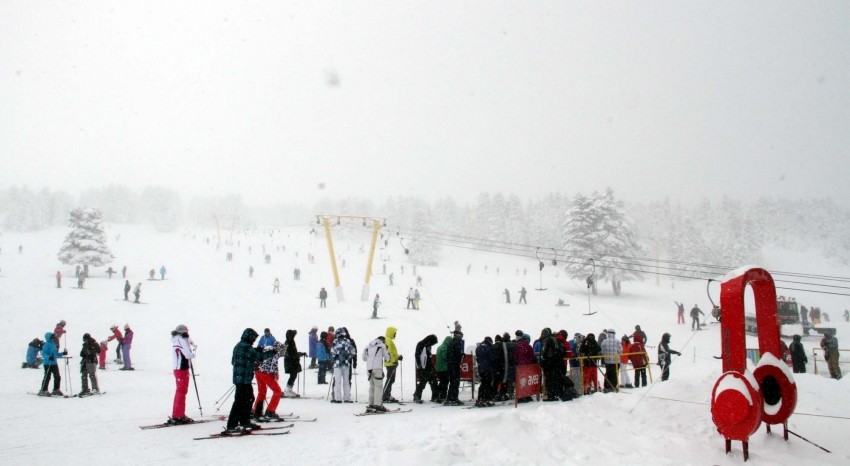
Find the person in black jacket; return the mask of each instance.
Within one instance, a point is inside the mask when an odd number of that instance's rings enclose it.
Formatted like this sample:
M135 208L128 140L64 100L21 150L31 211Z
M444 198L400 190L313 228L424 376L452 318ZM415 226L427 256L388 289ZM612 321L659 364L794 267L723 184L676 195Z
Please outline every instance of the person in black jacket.
M91 337L89 333L83 334L83 345L80 353L81 359L81 364L82 390L80 394L82 396L88 395L92 393L99 393L98 383L96 373L98 361L97 361L100 351L100 345L95 339ZM91 392L89 388L89 378L91 381Z
M601 355L601 349L593 333L589 333L584 339L579 349L579 355L585 358L582 363L584 394L587 395L599 391L598 377L597 370L598 358L593 357Z
M415 403L422 403L421 397L424 390L425 385L428 384L431 391L431 401L435 401L438 397L436 371L431 359L431 347L438 342L437 336L432 334L427 336L416 345L415 352L416 382L416 389L413 396Z
M250 419L252 406L255 399L252 384L255 370L259 361L259 355L253 345L259 335L253 328L246 328L243 332L239 342L233 349L231 363L233 367L233 374L232 381L235 386L234 399L227 422L225 434L236 434L259 427L259 425L251 423Z
M476 406L484 407L493 406L492 399L494 394L492 385L493 373L493 361L492 340L488 335L482 343L477 346L475 353L480 381L479 397Z
M806 356L804 347L801 342L801 335L794 335L792 343L789 346L789 351L791 355L793 370L794 373L806 373L807 356Z
M504 348L501 335L496 334L493 345L491 349L492 355L493 378L492 387L492 392L497 400L502 400L501 392L502 388L502 381L503 381L506 368L506 359L504 356Z
M445 405L450 406L458 406L464 404L458 399L459 389L461 364L463 356L463 333L459 330L455 330L452 334L452 339L447 350L447 366L449 378L449 385Z
M290 397L300 397L293 389L295 381L298 375L302 370L299 358L307 355L305 352L298 352L294 338L297 333L295 329L291 329L286 332L284 360L284 370L289 376L284 395Z
M662 369L662 381L668 380L669 376L669 367L671 363L671 354L675 354L681 356L680 352L670 349L669 344L671 336L669 333L664 333L658 348L658 362Z
M547 401L555 401L559 399L566 401L563 391L564 381L564 376L562 368L563 354L563 350L555 336L553 336L550 328L544 328L541 333L540 338L541 343L540 364L543 370L546 389Z

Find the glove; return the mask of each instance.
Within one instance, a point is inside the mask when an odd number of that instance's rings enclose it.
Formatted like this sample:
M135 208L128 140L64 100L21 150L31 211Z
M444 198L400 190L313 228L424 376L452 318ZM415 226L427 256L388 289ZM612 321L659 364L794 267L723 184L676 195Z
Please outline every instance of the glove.
M273 346L269 345L268 345L263 348L264 351L272 351L274 349Z
M63 350L61 354L64 356L67 356L68 353L66 348L65 350Z
M399 361L403 360L403 356L401 355L399 355L398 358Z
M307 356L307 353L306 352L301 352L297 354L301 357L303 357Z

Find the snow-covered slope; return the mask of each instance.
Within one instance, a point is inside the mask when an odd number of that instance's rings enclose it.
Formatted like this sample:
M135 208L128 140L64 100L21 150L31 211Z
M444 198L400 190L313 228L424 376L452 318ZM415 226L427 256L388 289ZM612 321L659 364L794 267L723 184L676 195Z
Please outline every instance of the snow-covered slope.
M709 309L704 282L671 282L666 279L623 284L623 296L615 298L605 286L589 301L584 286L547 266L541 281L535 262L462 250L444 249L440 267L418 267L423 298L420 311L405 310L405 293L416 281L398 246L389 245L387 269L395 274L395 285L390 287L377 259L368 302L359 301L366 263L367 236L337 243L345 301L337 303L325 240L298 228L233 237L240 245L214 247L213 231L159 234L145 227L107 225L115 270L127 265L131 284L142 282L142 306L123 302L121 275L108 279L101 268L95 269L84 290L73 289L73 268L60 265L56 256L66 229L0 236L0 347L7 358L0 371L4 422L0 423L0 463L9 464L56 462L67 464L162 464L182 461L191 464L231 464L248 461L339 462L365 464L741 464L741 444L726 458L721 437L715 432L708 405L712 386L720 374L718 329L715 324L698 333L676 323L675 300ZM287 436L193 442L192 438L221 430L223 422L143 432L137 427L164 421L170 413L174 387L171 370L170 330L185 323L199 348L196 366L200 405L193 388L187 398L188 416L228 413L232 399L221 400L231 386L230 352L245 327L268 328L281 339L287 329L297 329L299 349L305 351L310 327L346 326L361 347L393 325L399 329L396 344L401 354L411 355L417 342L432 332L442 339L456 319L463 325L467 350L486 336L521 329L536 338L542 327L585 333L614 328L619 336L640 324L654 347L664 332L672 333L671 347L684 353L673 360L671 380L624 393L587 396L568 403L536 403L483 410L413 405L411 414L355 418L365 405L335 405L322 400L283 401L278 411L319 418L315 423L298 423ZM20 368L28 342L52 329L61 318L67 320L67 348L76 357L84 332L105 340L111 325L129 323L136 333L131 355L136 371L118 371L115 364L98 374L105 397L54 399L27 395L38 390L43 371ZM793 436L789 442L760 430L750 440L751 461L756 464L850 464L850 446L841 439L850 414L850 382L825 379L823 364L820 375L798 375L799 403L789 429L833 451L828 454ZM770 251L768 268L813 272L824 270L816 259ZM797 298L829 310L840 341L850 334L850 325L837 321L847 300L815 295ZM414 365L407 359L393 395L410 400L414 389ZM328 386L316 384L316 371L306 370L306 395L325 396ZM521 286L529 290L528 305L505 304L502 291L509 288L515 303ZM356 377L358 401L366 400L367 378L362 370ZM81 387L77 357L69 365L74 392ZM167 267L166 281L146 281L148 270ZM369 319L373 294L383 297L378 320ZM320 310L316 296L322 285L329 290L328 308ZM55 288L54 275L58 269L67 277L61 290ZM281 279L281 294L271 294L274 278ZM828 272L848 276L850 271L829 265ZM263 244L273 260L269 266L263 262ZM301 281L293 281L293 268L302 269ZM813 337L804 341L809 349L819 341ZM235 254L232 263L224 260L228 250ZM315 265L306 261L308 253L316 256ZM660 376L657 366L651 367L654 380ZM254 278L248 278L248 266L255 267ZM561 298L570 306L553 306ZM596 314L585 317L589 306Z

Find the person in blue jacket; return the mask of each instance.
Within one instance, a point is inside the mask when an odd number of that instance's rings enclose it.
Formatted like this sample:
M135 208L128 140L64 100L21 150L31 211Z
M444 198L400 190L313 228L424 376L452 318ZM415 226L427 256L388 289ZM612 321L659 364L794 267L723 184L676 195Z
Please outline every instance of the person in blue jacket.
M58 368L58 359L67 354L67 349L60 353L57 348L58 341L54 339L54 332L45 332L45 342L42 348L44 375L41 388L38 394L41 396L64 396L60 389L61 377ZM53 377L53 391L48 393L47 389L51 376Z
M275 337L271 333L269 328L265 328L263 335L259 339L257 346L257 348L261 350L267 346L273 346L277 341Z
M22 368L32 368L37 369L42 363L42 359L38 357L38 355L42 348L44 343L41 339L36 338L28 344L25 362L22 364Z
M493 406L492 400L493 396L492 390L493 372L493 364L492 341L491 337L486 336L483 342L477 346L475 353L479 376L481 382L478 400L475 406L484 407Z

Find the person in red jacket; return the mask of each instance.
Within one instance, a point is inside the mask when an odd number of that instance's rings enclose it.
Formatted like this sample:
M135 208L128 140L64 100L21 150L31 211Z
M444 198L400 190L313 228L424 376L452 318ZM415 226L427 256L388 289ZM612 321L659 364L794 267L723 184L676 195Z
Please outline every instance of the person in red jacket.
M122 356L123 342L123 336L117 325L109 327L113 334L107 338L107 342L109 341L116 340L118 344L116 348L116 358L114 362L121 364L123 364Z
M629 358L626 354L629 350L631 343L628 335L623 335L621 339L621 344L623 355L621 353L619 375L620 373L620 386L626 388L634 388L631 382L628 365L629 363Z
M629 345L628 353L633 353L628 357L635 371L635 381L634 385L637 389L642 385L647 387L646 370L647 358L645 353L645 349L642 343L635 342Z
M106 370L106 360L108 349L107 340L100 341L99 364L99 370Z

